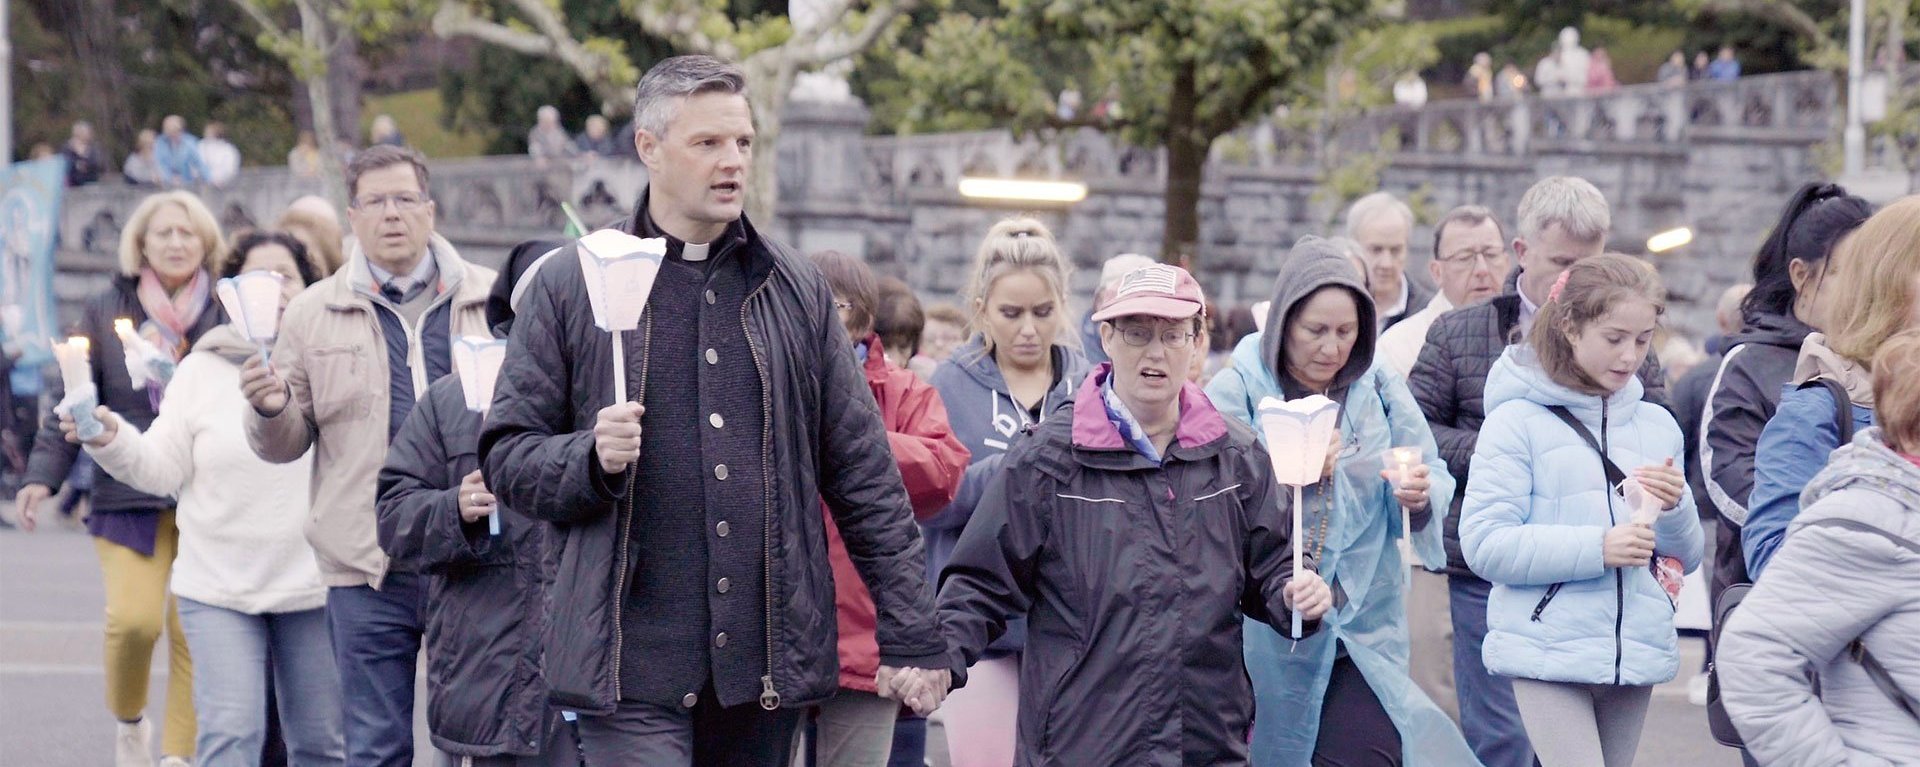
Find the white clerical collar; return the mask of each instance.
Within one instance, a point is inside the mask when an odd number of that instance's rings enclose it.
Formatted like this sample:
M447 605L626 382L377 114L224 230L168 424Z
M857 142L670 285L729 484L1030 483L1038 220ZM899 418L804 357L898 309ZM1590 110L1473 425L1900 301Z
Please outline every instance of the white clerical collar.
M703 262L710 256L711 243L685 243L681 255L683 260L689 262Z

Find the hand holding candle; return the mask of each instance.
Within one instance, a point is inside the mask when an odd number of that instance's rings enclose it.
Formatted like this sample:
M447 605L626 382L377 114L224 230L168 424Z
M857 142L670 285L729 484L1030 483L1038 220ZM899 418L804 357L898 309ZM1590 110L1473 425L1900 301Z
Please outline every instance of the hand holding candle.
M1685 489L1685 477L1674 465L1673 458L1669 458L1661 465L1644 466L1636 469L1631 480L1636 481L1641 489L1650 496L1647 502L1654 512L1648 520L1649 524L1662 513L1676 509L1682 499Z
M145 389L149 383L157 383L163 386L169 381L175 367L174 361L157 346L135 331L133 323L130 318L117 318L114 322L115 333L122 346L124 362L131 382L136 389Z
M82 442L97 439L104 433L105 427L95 416L94 409L97 405L97 390L92 378L90 358L90 338L77 335L69 338L62 344L55 344L53 348L62 377L65 393L63 399L55 407L55 412L62 415L70 414L76 425L75 434Z
M1423 461L1423 453L1419 447L1396 447L1384 453L1381 477L1392 485L1395 498L1404 510L1419 510L1427 507L1430 502L1429 494L1431 489L1430 469Z
M1295 582L1305 583L1305 562L1304 485L1317 483L1325 478L1341 440L1337 427L1339 405L1324 396L1314 395L1305 398L1284 401L1273 397L1264 398L1257 407L1258 421L1269 455L1277 483L1293 488L1292 539ZM1302 615L1296 610L1292 617L1291 634L1294 639L1304 638Z

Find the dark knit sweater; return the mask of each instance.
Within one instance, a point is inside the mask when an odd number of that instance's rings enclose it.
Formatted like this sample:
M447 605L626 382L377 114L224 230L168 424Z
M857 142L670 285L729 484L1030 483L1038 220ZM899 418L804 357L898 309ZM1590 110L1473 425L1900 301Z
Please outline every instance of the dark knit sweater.
M629 337L629 381L644 381L643 447L635 478L634 517L630 535L633 570L623 617L621 695L626 700L678 707L711 681L722 705L737 705L758 699L766 666L763 535L767 500L763 389L743 323L742 305L753 284L766 276L749 274L739 254L737 232L730 230L704 263L681 260L682 243L672 241L648 302L647 327Z

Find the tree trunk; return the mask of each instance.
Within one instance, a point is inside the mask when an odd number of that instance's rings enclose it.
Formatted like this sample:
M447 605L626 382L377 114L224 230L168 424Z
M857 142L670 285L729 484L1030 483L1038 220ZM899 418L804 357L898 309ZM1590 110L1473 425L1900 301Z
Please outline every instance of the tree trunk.
M795 76L791 63L775 60L759 66L749 59L747 77L752 86L747 90L756 130L746 205L747 217L764 231L778 231L779 173L778 150L784 111Z
M1164 138L1167 154L1164 230L1161 259L1169 263L1186 263L1191 270L1196 256L1199 233L1199 209L1204 168L1209 142L1200 129L1197 118L1198 100L1194 64L1182 61L1175 70L1168 105L1167 124Z
M115 27L122 15L110 0L85 0L81 2L52 2L49 7L59 27L64 29L81 70L81 87L73 89L73 113L88 116L95 128L95 140L111 171L120 169L118 160L124 158L141 126L138 113L127 104L128 82Z
M329 21L314 6L312 0L296 0L301 22L300 31L302 46L310 56L311 66L293 68L304 83L312 116L316 141L320 149L321 167L320 174L325 196L341 211L345 211L348 203L344 175L337 146L338 130L334 98L329 77L328 54L330 48Z

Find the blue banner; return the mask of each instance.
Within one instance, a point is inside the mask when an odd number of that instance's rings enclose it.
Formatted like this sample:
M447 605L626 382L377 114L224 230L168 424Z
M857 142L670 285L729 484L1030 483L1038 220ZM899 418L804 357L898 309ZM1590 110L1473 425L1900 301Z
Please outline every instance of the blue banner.
M35 161L14 163L0 179L0 243L5 249L0 255L0 334L8 354L19 354L14 371L38 379L39 367L51 359L50 342L58 328L52 288L59 217L67 173L66 159L59 156Z

